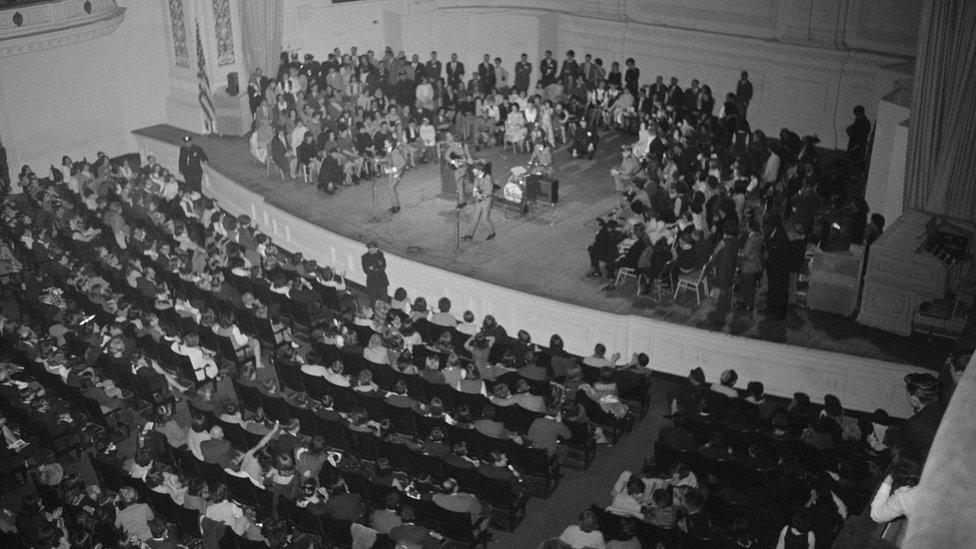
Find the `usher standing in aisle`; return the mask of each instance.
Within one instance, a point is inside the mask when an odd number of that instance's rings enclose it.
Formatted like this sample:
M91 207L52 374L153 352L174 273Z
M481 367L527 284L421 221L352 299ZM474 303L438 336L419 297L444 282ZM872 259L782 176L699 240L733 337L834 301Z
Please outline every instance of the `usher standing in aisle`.
M210 161L202 148L192 142L192 137L188 135L183 138L184 142L180 149L179 162L179 171L189 189L195 191L201 191L202 168L202 164Z

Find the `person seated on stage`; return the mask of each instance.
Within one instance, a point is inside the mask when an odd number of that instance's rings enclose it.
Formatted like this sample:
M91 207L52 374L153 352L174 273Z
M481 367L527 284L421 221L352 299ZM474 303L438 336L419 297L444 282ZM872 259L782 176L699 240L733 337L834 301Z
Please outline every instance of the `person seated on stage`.
M609 279L614 279L617 270L624 268L637 269L639 260L644 251L650 246L650 239L643 223L635 223L632 230L631 237L635 239L634 243L626 250L622 254L618 254L613 261L607 264L607 274ZM606 290L611 290L615 288L615 282L612 280L602 288Z
M580 119L578 128L574 136L574 142L570 150L573 157L575 158L586 155L589 160L593 160L599 139L596 130L589 127L585 119Z
M494 138L495 126L485 113L481 113L475 120L471 128L471 141L474 143L476 151L480 151L481 147L490 148L494 143Z
M429 118L425 117L424 116L418 129L419 141L425 149L426 158L435 159L438 157L437 152L437 133L436 129L431 123Z
M263 164L267 163L270 152L271 143L275 136L275 132L269 121L265 119L257 120L257 127L249 140L251 153L257 160Z
M622 89L620 94L615 98L610 106L611 115L614 126L622 129L626 129L629 122L635 117L635 98L626 87Z
M308 181L315 181L317 177L319 169L321 165L321 161L318 157L318 148L314 136L311 132L306 132L301 143L296 147L298 163L303 169L307 170L308 176Z
M624 194L629 190L630 184L641 169L640 163L633 153L632 147L626 144L621 146L621 153L622 157L620 165L614 168L610 171L615 183L615 191L619 194ZM650 206L648 199L648 207Z
M329 194L334 194L338 185L343 184L346 180L346 174L341 164L342 152L337 148L333 148L324 154L321 166L318 173L318 189L324 191Z
M539 140L536 143L529 161L529 169L531 173L536 174L551 176L552 170L552 150L550 144L545 140Z
M645 189L645 182L642 180L635 180L630 182L630 186L622 198L627 201L627 207L636 214L640 215L651 210L651 201L650 197Z
M505 142L514 144L517 150L521 150L527 138L528 132L525 118L517 105L512 105L508 114L505 120Z
M287 144L286 136L284 130L278 130L275 135L270 144L271 158L283 176L291 173L290 163L291 161L290 150Z
M600 265L601 261L607 264L607 278L613 278L612 264L617 254L617 244L625 238L624 234L618 230L617 223L615 220L604 221L599 218L600 228L593 243L588 248L591 265L591 271L587 276L594 277L601 277Z

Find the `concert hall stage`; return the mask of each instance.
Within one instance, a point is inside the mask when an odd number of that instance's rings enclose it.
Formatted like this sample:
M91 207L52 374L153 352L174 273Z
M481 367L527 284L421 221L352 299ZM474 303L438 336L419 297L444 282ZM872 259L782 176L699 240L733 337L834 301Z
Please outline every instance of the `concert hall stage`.
M619 161L620 135L605 134L599 150L611 152L594 161L573 159L563 145L554 155L556 177L560 182L558 205L534 207L524 216L498 208L492 213L498 237L486 242L487 228L480 226L474 242L463 242L455 251L455 213L453 197L440 196L440 174L436 162L407 171L400 185L402 211L394 216L387 211L389 200L386 178L376 180L376 201L382 214L379 222L370 222L372 207L370 182L342 189L330 196L303 182L282 181L276 173L266 176L266 169L249 154L247 139L195 136L194 140L206 151L211 160L203 191L222 198L223 205L236 213L250 212L262 231L271 233L282 247L307 251L311 240L291 234L298 230L261 211L263 206L298 219L304 233L319 229L362 243L376 239L384 251L394 257L390 270L392 288L403 284L412 297L423 294L431 305L443 294L452 297L457 315L469 307L479 316L501 310L533 296L548 298L545 305L572 304L582 325L579 333L588 335L586 310L593 310L593 317L646 317L685 327L742 336L718 340L742 349L742 362L770 347L747 348L749 338L831 352L831 359L818 352L816 361L842 368L835 353L864 357L888 364L936 367L942 359L938 343L921 337L905 338L856 325L852 320L828 313L799 310L784 322L770 323L736 313L717 319L709 302L697 308L691 293L657 304L649 298L636 298L633 279L613 291L601 291L604 280L587 278L588 262L586 251L597 229L595 218L608 212L614 201L609 169ZM397 257L500 286L492 295L465 295L462 280L431 283L428 276L407 284L411 277L398 277ZM134 131L143 154L152 153L165 165L175 170L175 148L186 131L160 124ZM680 331L690 344L674 358L719 368L722 363L740 369L740 378L751 379L741 371L746 364L694 349L704 334L686 328ZM496 183L503 184L511 166L527 162L527 155L494 148L473 155L493 162ZM342 251L321 252L320 257L345 266L353 281L363 277L350 247L355 243L345 240ZM653 350L653 341L637 346L642 336L627 326L620 335L604 341L610 350ZM788 346L773 346L784 353L782 360L768 358L770 367L789 359ZM515 329L537 324L513 318L506 326ZM548 343L548 333L529 330L540 344ZM469 208L460 214L461 234L469 223ZM559 318L562 313L545 310Z

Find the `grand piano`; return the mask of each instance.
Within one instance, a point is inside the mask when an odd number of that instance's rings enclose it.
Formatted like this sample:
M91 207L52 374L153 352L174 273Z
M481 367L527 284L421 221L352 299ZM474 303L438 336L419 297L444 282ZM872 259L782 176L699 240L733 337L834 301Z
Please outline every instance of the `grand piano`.
M972 223L910 210L896 220L870 247L859 313L856 320L860 324L907 336L913 332L913 322L922 304L944 299L948 292L970 275L973 240L976 228Z

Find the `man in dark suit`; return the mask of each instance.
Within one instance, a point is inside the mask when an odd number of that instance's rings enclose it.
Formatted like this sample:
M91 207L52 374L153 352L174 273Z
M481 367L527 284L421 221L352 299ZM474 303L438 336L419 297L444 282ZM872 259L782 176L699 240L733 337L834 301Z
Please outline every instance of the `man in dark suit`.
M254 71L249 81L247 90L249 97L249 104L253 116L264 99L264 92L270 82L268 78L263 76L261 68L257 67Z
M740 79L737 84L736 91L736 98L740 119L746 119L747 110L753 96L753 86L751 82L748 78L748 72L742 70Z
M483 61L479 64L477 68L481 83L481 91L484 93L488 93L495 89L496 81L496 76L493 63L492 62L489 54L485 54Z
M581 118L579 122L579 126L574 137L574 142L571 148L571 153L574 158L585 155L587 156L589 160L593 160L599 140L596 130L589 127L585 118Z
M683 112L692 113L697 113L698 109L698 96L700 89L698 79L692 79L690 88L685 89L682 104Z
M528 92L531 82L532 65L527 59L527 54L523 53L520 59L516 64L515 69L514 86L517 91Z
M638 97L638 91L640 71L636 66L636 61L632 58L628 58L625 63L626 65L626 69L624 75L624 81L626 89L636 98Z
M209 160L205 152L197 145L192 142L192 137L188 135L183 138L184 143L181 147L178 164L179 164L179 171L190 190L201 191L202 165L208 162Z
M398 544L397 547L418 547L422 549L431 549L441 547L443 542L434 537L428 528L414 524L415 516L412 507L404 506L400 511L400 516L402 524L392 529L389 534L391 539Z
M584 57L584 62L579 67L579 76L582 81L588 85L591 86L595 84L597 66L593 63L591 54L587 53Z
M465 74L465 69L463 63L459 62L456 53L452 53L451 58L447 65L446 71L448 84L453 90L463 85L463 78Z
M442 74L442 63L438 59L436 51L431 51L430 58L426 63L424 69L424 76L430 79L431 83L436 87L440 85L440 81Z
M225 439L223 429L219 426L213 426L210 431L211 439L201 442L200 447L204 463L218 464L222 467L226 468L231 465L233 456L233 448L231 442Z
M845 129L849 138L849 142L847 150L849 159L852 167L852 174L859 183L866 170L867 160L867 148L871 130L871 122L866 118L864 106L858 105L852 110L855 117L855 121Z
M784 227L778 218L770 218L767 223L767 235L765 247L768 253L766 265L768 283L766 316L775 320L782 320L786 318L788 311L790 264L791 246Z
M555 82L558 65L557 61L552 58L552 52L548 50L545 53L545 58L540 62L541 82L544 88Z
M566 58L564 59L560 73L559 78L567 92L574 90L579 71L579 65L575 58L575 53L572 49L566 52Z
M655 80L655 83L650 86L649 96L653 102L653 100L659 100L663 103L667 94L667 87L663 81L663 76L658 75Z
M908 394L909 402L915 412L913 416L905 421L903 428L902 447L917 457L920 463L924 463L929 451L945 411L945 404L940 401L940 388L938 380L934 375L927 373L912 373L904 377Z
M374 241L370 241L367 246L367 253L363 254L361 259L362 267L367 279L366 284L367 291L370 299L369 305L372 306L379 299L387 300L389 281L386 274L386 264L385 257L378 247L378 244Z

